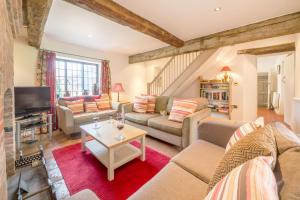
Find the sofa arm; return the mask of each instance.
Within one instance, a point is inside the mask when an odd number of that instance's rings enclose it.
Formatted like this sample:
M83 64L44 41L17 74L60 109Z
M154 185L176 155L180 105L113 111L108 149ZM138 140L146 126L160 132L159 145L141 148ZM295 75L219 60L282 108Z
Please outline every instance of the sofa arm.
M241 126L246 122L244 122L231 120L208 117L210 118L207 118L201 122L198 128L199 138L200 139L207 141L222 147L226 148L228 142L233 133Z
M126 104L122 104L122 112L127 113L133 112L133 103L128 103Z
M75 124L74 123L74 117L72 111L68 108L64 106L58 106L58 111L59 119L58 117L59 123L59 128L60 128L67 134L71 134L73 129L74 129Z
M184 148L186 147L193 142L198 139L198 126L201 121L206 118L210 116L211 111L209 108L205 108L186 117L183 122L182 133L182 147Z

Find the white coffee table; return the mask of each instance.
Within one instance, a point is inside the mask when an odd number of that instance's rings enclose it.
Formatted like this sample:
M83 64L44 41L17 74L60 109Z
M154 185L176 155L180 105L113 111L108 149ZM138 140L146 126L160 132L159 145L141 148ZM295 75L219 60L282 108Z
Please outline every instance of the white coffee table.
M145 136L147 132L132 126L125 124L124 128L120 131L115 127L116 121L112 123L108 120L97 123L101 126L97 130L94 123L80 126L81 131L82 145L82 151L85 151L87 147L93 155L108 169L107 175L110 182L114 179L114 170L119 167L132 160L138 157L143 161L145 160ZM140 141L142 147L138 148L130 144L130 142L137 139L141 140ZM125 137L122 141L115 138L122 132ZM86 139L87 134L94 139L87 141Z

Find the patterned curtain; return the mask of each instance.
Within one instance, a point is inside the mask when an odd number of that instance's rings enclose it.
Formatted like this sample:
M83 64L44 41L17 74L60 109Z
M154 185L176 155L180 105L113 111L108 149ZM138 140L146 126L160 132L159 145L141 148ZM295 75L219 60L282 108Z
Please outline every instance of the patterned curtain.
M104 93L109 94L110 97L111 87L111 76L109 64L109 61L107 61L103 60L102 63L102 71L100 80L101 84L100 90L100 94Z
M53 124L53 129L56 130L57 128L57 122L55 105L56 99L56 54L53 52L42 50L40 50L38 59L37 74L37 86L46 86L50 87L50 92L51 106L50 113L52 114L53 118L52 120Z

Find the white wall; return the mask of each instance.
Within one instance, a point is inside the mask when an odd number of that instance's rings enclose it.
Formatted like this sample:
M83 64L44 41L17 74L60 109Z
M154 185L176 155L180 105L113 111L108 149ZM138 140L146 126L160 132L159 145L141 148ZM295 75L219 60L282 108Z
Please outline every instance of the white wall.
M14 82L15 86L35 86L36 69L37 61L38 51L36 48L29 46L27 42L25 37L20 37L14 41Z
M293 121L292 125L294 130L298 133L300 134L300 77L299 79L300 72L300 33L296 35L296 44L295 61L296 61L295 66L295 96L293 104Z
M110 65L112 77L112 83L118 82L122 82L126 93L121 93L120 96L121 100L132 100L134 96L146 92L146 69L143 63L128 65L128 56L120 54L111 53L98 51L98 50L91 49L62 42L46 37L44 37L41 46L44 49L56 51L99 59L105 59L110 61ZM20 86L31 86L35 85L35 79L36 75L35 71L36 67L38 51L34 48L29 46L25 41L25 39L21 40L16 40L15 45L15 85ZM95 62L100 62L93 59L82 58L77 56L73 56L57 53L58 56L61 56L87 60ZM117 94L113 93L113 99L116 99Z

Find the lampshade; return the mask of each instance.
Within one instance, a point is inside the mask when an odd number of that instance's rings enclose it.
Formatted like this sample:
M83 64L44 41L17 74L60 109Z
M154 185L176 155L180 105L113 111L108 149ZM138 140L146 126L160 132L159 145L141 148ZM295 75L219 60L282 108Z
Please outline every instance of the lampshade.
M228 66L224 66L223 68L222 66L221 72L227 72L232 71L230 67Z
M124 92L124 87L123 89L122 83L115 83L113 86L112 90L114 91L112 92Z

